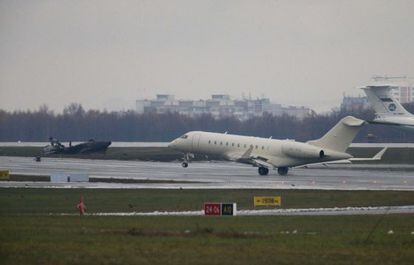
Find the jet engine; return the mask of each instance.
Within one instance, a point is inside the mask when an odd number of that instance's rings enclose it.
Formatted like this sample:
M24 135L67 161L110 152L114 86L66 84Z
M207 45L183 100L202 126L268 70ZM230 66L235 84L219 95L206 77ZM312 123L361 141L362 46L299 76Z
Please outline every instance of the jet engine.
M296 143L289 143L282 146L282 152L286 155L294 158L309 159L317 159L317 158L321 159L325 157L326 156L325 151L319 148L318 148L304 144Z

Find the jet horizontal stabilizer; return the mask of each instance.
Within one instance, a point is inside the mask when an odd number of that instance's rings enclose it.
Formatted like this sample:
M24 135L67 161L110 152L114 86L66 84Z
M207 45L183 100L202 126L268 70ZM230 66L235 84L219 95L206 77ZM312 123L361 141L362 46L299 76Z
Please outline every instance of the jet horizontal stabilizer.
M339 160L331 161L320 163L314 163L302 166L299 166L300 169L301 167L306 168L314 166L326 166L333 165L348 164L352 164L352 162L359 162L380 161L382 158L387 149L387 147L385 147L382 149L376 154L371 158L352 158Z
M352 162L353 161L357 161L361 162L366 161L378 161L382 159L382 157L386 151L387 149L387 147L385 147L381 150L371 158L352 158L348 159Z

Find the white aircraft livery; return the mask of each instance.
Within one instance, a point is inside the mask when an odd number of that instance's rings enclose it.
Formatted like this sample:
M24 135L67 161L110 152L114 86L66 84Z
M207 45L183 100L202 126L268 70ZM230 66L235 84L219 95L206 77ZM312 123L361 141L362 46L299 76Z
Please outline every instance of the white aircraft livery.
M414 115L410 113L394 98L392 94L392 90L397 87L390 85L370 85L362 88L366 94L369 102L374 109L376 115L373 121L369 121L369 123L378 124L399 126L404 129L414 130Z
M198 131L191 131L172 141L169 145L169 147L184 153L184 159L182 166L187 167L191 156L194 154L211 155L227 160L248 164L258 167L258 173L261 175L267 175L270 169L277 169L280 175L286 175L289 168L303 165L333 161L352 161L352 156L345 152L365 122L352 116L347 116L341 120L329 131L322 138L304 143L291 140L279 140L268 138L262 138L256 137ZM378 156L364 160L378 160Z

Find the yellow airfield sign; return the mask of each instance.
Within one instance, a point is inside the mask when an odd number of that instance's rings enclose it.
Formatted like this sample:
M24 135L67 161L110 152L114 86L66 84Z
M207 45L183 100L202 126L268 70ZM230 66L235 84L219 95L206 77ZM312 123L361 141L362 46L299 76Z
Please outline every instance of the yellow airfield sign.
M254 196L254 206L281 206L281 196Z

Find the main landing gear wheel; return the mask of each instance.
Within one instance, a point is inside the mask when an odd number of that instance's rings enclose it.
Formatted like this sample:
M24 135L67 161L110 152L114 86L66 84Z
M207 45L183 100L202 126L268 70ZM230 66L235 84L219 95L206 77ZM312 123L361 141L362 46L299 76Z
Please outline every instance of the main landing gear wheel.
M283 176L287 175L289 168L287 167L279 167L278 170L278 174L282 176Z
M181 163L181 165L183 168L187 168L188 166L188 162L185 162L185 161Z
M258 173L261 175L268 175L269 171L269 169L264 167L259 167L258 169Z

